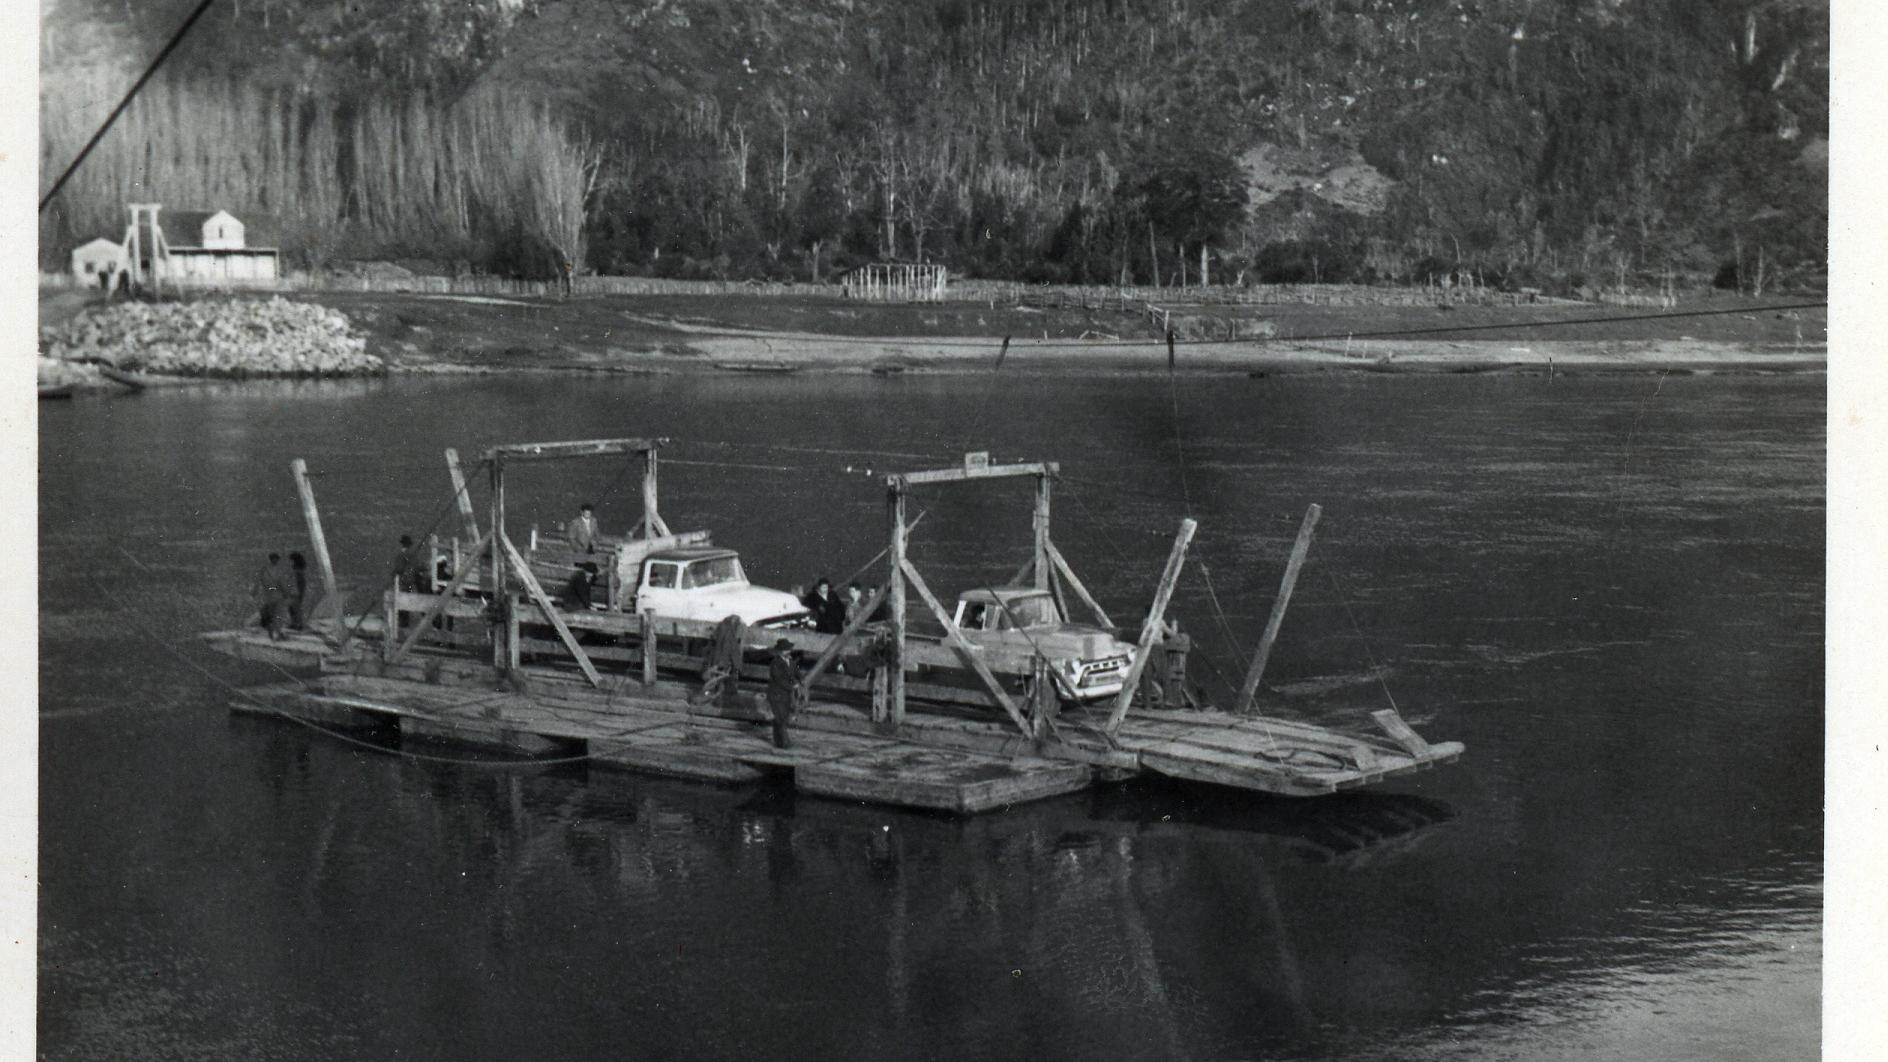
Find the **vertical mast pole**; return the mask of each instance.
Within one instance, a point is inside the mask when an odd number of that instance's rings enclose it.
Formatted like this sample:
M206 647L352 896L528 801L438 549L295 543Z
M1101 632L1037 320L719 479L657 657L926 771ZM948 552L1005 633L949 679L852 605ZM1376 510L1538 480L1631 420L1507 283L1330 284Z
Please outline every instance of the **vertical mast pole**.
M337 583L313 491L307 477L306 463L303 459L297 458L292 461L291 466L311 544L323 583L324 603L333 610L338 632L339 646L344 646L349 635L345 620L345 609L337 587Z
M907 534L905 519L906 500L904 485L893 479L889 493L890 538L888 561L890 576L890 608L893 633L893 658L889 665L889 701L890 721L894 729L902 726L905 712L905 680L904 661L906 649L906 586L905 577Z

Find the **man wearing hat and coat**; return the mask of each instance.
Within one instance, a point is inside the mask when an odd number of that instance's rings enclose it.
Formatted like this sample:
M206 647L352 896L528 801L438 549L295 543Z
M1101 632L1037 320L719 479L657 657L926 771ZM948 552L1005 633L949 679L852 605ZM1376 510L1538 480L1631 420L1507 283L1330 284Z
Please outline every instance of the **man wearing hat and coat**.
M794 649L792 641L782 638L776 641L770 661L767 697L772 714L773 741L777 748L787 749L790 744L787 727L799 699L800 670L793 657Z

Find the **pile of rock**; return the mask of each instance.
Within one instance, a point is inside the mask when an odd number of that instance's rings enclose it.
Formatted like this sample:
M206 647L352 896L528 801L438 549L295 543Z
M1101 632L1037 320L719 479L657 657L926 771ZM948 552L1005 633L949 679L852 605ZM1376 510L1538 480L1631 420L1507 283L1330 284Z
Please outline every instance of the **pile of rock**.
M120 369L167 375L228 377L365 375L385 372L384 361L365 352L366 339L352 335L345 314L317 305L273 297L212 299L173 303L123 302L101 307L41 331L42 353L61 360L101 360Z

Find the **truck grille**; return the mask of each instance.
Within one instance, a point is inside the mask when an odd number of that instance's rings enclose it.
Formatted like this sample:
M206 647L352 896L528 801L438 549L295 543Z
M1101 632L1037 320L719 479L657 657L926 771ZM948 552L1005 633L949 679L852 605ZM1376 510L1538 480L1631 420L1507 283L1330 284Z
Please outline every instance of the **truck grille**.
M1078 682L1078 687L1090 687L1117 680L1129 666L1129 658L1123 655L1085 664Z

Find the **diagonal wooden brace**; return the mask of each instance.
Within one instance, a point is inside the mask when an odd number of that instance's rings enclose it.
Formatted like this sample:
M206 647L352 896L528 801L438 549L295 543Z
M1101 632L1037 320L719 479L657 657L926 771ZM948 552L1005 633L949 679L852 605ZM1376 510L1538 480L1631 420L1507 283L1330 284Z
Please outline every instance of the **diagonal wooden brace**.
M593 687L601 688L603 684L599 674L533 573L528 564L509 539L501 530L497 538L526 592L545 614L561 640L572 655Z
M1024 735L1031 738L1035 736L1017 706L994 675L951 620L950 616L932 593L916 569L907 559L901 564L904 575L937 620L941 623L952 646L969 667L973 670Z
M868 620L871 615L887 597L889 584L878 588L822 653L800 682L800 689L803 697L810 697L812 685L837 659L842 649Z
M1102 627L1112 629L1114 624L1080 579L1076 576L1071 567L1051 539L1045 542L1046 551L1053 565L1077 596L1094 614Z
M1124 720L1155 642L1164 628L1164 612L1172 597L1186 553L1197 527L1197 522L1189 518L1182 520L1159 584L1152 608L1143 625L1135 657L1104 728L1111 737Z

